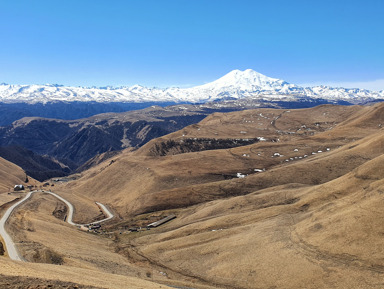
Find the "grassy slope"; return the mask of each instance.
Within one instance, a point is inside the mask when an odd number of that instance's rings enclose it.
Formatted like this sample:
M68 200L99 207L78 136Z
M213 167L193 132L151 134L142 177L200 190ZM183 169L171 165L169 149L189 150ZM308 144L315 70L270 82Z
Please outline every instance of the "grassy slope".
M353 107L323 106L306 110L279 111L273 110L257 110L225 114L214 114L198 124L151 142L138 151L124 153L83 173L81 178L62 187L79 208L85 208L95 200L108 204L125 219L136 214L171 208L179 216L174 221L144 234L118 236L115 245L121 254L129 256L129 262L139 266L135 274L149 270L166 272L170 279L189 282L191 288L202 285L237 288L381 288L384 271L384 251L382 216L382 194L384 190L383 152L384 133L380 125L384 122L384 106L380 104L372 107ZM50 207L38 206L37 212L29 216L36 233L28 231L27 238L52 249L64 236L73 234L80 243L79 252L60 245L57 249L69 265L110 273L103 265L96 262L91 256L89 244L100 249L102 262L112 262L119 259L108 251L104 241L85 238L83 243L78 232L73 232L45 216L54 207L53 200L46 200ZM175 150L165 157L154 156L150 151L156 143L168 140L180 140L186 137L195 138L251 138L255 137L278 138L279 142L261 142L244 147L180 154ZM96 208L77 217L85 220L97 214ZM226 179L226 176L235 176L237 172L249 174L246 178ZM57 238L49 238L49 231L57 232ZM254 168L265 168L266 172L256 173ZM284 157L271 157L277 151ZM300 159L305 153L309 157ZM84 254L90 258L81 259Z
M126 152L117 157L113 163L108 161L85 172L82 178L66 187L74 192L111 205L122 216L126 216L169 208L183 207L220 198L246 194L259 189L295 182L310 185L322 183L341 176L370 159L381 154L380 143L364 151L359 147L350 148L352 142L375 133L380 133L380 122L384 123L383 106L367 107L346 107L329 105L305 110L284 111L280 110L255 110L224 114L214 114L197 125L188 127L183 130L153 141L136 152ZM243 147L170 155L162 157L148 155L155 143L169 139L180 140L183 136L193 138L205 137L232 138L241 137L245 138L262 137L269 139L279 139L279 142L260 142ZM244 179L233 178L239 172L250 175ZM256 173L254 169L267 169L264 173ZM272 157L276 152L280 153L284 157ZM320 150L325 153L311 155ZM304 159L304 155L310 156Z
M26 180L26 175L24 171L19 167L9 162L2 158L0 158L0 194L3 193L9 192L16 184L24 184L25 178Z

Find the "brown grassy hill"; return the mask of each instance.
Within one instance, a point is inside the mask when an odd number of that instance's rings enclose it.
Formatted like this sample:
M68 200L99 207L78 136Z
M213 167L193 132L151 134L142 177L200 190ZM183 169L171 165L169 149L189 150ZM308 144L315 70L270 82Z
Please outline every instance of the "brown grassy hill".
M29 185L36 186L40 184L39 182L28 176L28 183L26 183L27 176L25 172L18 166L0 157L0 217L8 206L9 208L10 202L23 195L23 192L19 193L7 194L13 192L14 185L21 184L26 187Z
M25 184L26 176L25 172L19 167L12 163L5 160L6 159L0 158L0 194L3 193L8 192L17 184Z
M264 109L222 114L214 114L198 124L186 128L180 131L152 141L136 152L127 152L84 173L82 178L71 184L66 188L90 198L109 203L122 216L187 206L220 198L247 194L253 191L273 186L291 183L311 185L323 183L341 176L367 161L382 154L379 123L384 122L383 106L364 107L356 106L351 107L327 105L309 109L287 111L283 110ZM204 144L194 152L180 153L180 147L186 142L187 136L191 139L225 139L241 139L262 138L262 140L245 146L231 146L225 149L215 150L204 150ZM154 155L154 147L167 141L174 141L175 145L163 156ZM245 178L237 178L238 173L248 176Z
M113 242L113 235L102 237L81 231L57 218L52 214L60 202L52 196L41 193L35 193L30 200L22 204L13 215L8 225L8 230L16 242L18 249L28 262L16 262L0 256L0 272L1 276L0 287L4 288L130 288L162 288L160 284L150 282L151 278L146 277L147 270L137 269L123 257L115 252L111 246ZM9 287L1 287L2 282L6 282ZM21 287L10 287L16 284ZM157 272L160 280L162 275ZM38 287L43 285L47 287Z
M2 216L3 212L10 206L12 201L24 195L23 191L16 193L12 193L15 185L20 184L24 185L28 191L27 186L39 186L41 183L32 178L28 176L28 179L26 174L23 169L16 165L0 157L0 216ZM26 183L27 178L28 182Z
M378 104L370 107L356 106L322 106L310 109L290 110L259 109L232 113L211 115L196 125L152 141L137 151L127 151L82 173L77 180L62 184L58 190L76 205L77 221L88 220L98 213L96 207L91 205L94 200L105 203L120 216L109 227L115 238L110 248L128 258L114 269L123 270L131 266L134 272L161 272L168 280L182 282L189 287L232 288L382 288L384 270L383 211L384 173L383 168L384 154L384 104ZM62 255L68 264L100 270L111 270L93 259L89 254L90 247L101 248L103 259L109 265L115 258L100 240L86 238L78 250L54 248L60 237L71 233L65 230L51 227L56 222L44 218L37 210L36 216L29 216L34 228L44 234L26 233L26 239L41 244ZM143 232L131 233L126 230L132 226L140 226L171 213L177 214L176 219L160 227ZM59 235L54 238L48 237L53 230Z
M275 109L266 109L248 110L240 112L225 113L215 113L209 116L196 125L189 126L177 132L153 140L138 150L137 155L156 155L156 145L160 146L164 142L172 140L180 147L189 140L198 140L206 138L212 140L219 139L217 140L233 139L237 140L263 138L270 142L275 141L285 142L285 141L302 139L320 132L329 131L333 129L337 125L345 121L365 108L357 106L346 107L342 106L324 105L308 109L287 110ZM166 154L174 154L181 151L174 150Z
M190 278L229 288L381 288L384 271L384 242L382 237L384 228L382 222L384 212L380 209L383 205L382 189L384 189L383 156L379 156L341 177L324 184L315 186L286 185L262 190L243 196L201 204L181 211L177 219L150 235L142 236L132 240L123 240L134 247L136 253L149 258L155 264L165 266L169 271L182 272Z

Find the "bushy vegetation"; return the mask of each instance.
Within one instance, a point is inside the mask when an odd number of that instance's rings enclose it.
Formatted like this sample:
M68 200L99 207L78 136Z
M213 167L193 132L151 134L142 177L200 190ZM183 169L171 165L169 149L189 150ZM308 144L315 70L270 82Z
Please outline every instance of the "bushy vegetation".
M159 143L155 144L151 151L154 156L163 156L171 154L178 154L191 152L195 152L207 150L225 149L248 145L255 143L260 140L256 138L250 139L226 139L204 138L187 138L180 140L169 140Z

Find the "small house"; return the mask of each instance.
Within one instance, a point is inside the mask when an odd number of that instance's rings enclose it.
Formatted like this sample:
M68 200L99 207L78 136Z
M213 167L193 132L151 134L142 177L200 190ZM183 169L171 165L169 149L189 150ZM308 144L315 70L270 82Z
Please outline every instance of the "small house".
M16 185L14 187L14 191L21 191L25 189L23 185L21 184Z
M148 225L147 224L147 228L154 228L159 226L174 219L175 217L176 219L176 215L172 214L158 221L152 223Z
M93 230L101 228L101 225L99 224L91 224L89 227L90 230Z

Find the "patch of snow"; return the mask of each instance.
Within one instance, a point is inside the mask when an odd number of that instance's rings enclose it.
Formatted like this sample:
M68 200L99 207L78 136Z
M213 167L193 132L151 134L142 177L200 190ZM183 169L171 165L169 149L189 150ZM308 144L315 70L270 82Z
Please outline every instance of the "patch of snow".
M239 173L237 173L237 178L245 178L246 175Z

